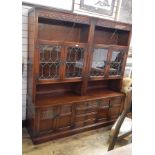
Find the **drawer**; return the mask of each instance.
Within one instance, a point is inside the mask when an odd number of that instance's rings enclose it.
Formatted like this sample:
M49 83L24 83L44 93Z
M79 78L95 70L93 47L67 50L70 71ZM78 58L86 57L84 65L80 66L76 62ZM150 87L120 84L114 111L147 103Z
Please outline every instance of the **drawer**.
M87 109L97 107L98 105L97 101L95 100L96 101L91 101L79 103L76 104L76 109L79 110Z
M87 108L94 108L98 107L98 100L93 100L95 101L91 101L87 103Z
M80 114L84 114L93 112L97 112L98 110L98 108L96 107L91 107L93 108L88 108L84 109L76 110L76 114L79 115Z
M97 118L97 114L98 113L94 112L92 113L91 113L79 115L76 116L75 119L76 122L81 121L86 121L88 119L96 119Z
M96 122L96 118L92 118L94 119L88 119L84 121L76 122L75 121L75 126L76 128L81 127L83 127L89 125L97 123Z
M99 100L100 102L100 108L109 108L109 101L111 100L107 99L103 99Z
M91 101L87 102L79 103L76 104L76 114L82 114L94 112L97 112L98 108L98 104L96 100L95 101Z

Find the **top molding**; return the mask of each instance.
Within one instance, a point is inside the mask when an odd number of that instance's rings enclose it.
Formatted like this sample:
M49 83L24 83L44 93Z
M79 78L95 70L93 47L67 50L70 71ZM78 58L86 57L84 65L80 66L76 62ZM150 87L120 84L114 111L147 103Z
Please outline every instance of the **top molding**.
M95 25L98 26L109 28L114 28L114 29L130 31L132 30L132 24L125 23L117 21L110 20L98 18L92 17L89 16L76 14L68 11L64 11L56 9L46 9L35 7L37 8L30 9L29 13L30 12L35 11L36 16L39 17L47 18L52 19L60 20L64 21L68 21L78 23L86 24L90 25L93 22L95 22Z

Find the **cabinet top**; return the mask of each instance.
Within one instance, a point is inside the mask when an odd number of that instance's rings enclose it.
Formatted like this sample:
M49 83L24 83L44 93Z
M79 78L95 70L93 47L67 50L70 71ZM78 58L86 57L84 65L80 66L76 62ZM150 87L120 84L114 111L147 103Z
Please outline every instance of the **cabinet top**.
M35 8L30 9L29 13L29 17L32 12L35 13L35 16L38 17L53 19L57 20L68 21L78 23L91 25L89 24L95 24L97 26L105 27L110 28L114 28L114 29L130 31L132 30L132 24L125 23L117 21L110 20L106 19L97 18L84 15L80 15L75 13L70 12L72 11L67 11L55 9L47 9L39 7L35 7Z

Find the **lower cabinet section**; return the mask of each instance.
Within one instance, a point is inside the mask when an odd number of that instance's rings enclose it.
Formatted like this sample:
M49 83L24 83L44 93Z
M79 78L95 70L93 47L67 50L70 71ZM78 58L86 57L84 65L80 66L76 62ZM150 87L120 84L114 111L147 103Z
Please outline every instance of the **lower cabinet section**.
M87 101L81 102L77 102L65 104L61 104L53 106L47 107L40 107L36 108L35 119L34 124L35 128L34 130L35 134L31 134L33 142L37 144L43 142L61 137L69 136L70 135L84 131L110 125L116 120L119 115L121 111L122 101L122 95L121 97L117 97L102 99L98 99Z

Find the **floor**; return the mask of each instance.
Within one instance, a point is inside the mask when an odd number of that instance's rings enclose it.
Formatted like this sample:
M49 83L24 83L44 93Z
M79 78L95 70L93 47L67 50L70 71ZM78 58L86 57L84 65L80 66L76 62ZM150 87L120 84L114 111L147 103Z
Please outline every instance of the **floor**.
M26 128L23 128L23 147L22 152L23 150L23 155L102 155L107 151L108 145L107 141L109 133L109 127L105 128L102 128L95 130L82 133L74 135L69 137L63 138L56 140L51 141L41 144L37 145L33 145L33 144L27 132ZM117 148L125 145L129 143L129 139L130 137L127 138L122 140L118 142L117 143L115 147Z

